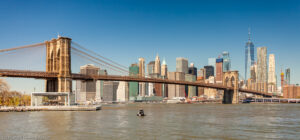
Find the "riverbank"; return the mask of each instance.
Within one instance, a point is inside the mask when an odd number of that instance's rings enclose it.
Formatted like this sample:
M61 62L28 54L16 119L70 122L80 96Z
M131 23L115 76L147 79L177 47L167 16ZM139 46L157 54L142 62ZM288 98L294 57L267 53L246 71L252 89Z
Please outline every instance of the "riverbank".
M36 111L95 111L100 110L102 106L100 105L91 105L89 106L27 106L9 107L0 107L0 112L19 112Z

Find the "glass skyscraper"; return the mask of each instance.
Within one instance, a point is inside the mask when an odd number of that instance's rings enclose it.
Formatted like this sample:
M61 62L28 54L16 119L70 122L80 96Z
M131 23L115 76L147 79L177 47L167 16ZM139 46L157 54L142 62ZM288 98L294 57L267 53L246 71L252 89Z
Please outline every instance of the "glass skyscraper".
M251 67L254 63L254 45L251 40L250 35L250 29L248 34L249 36L247 44L246 42L245 51L245 76L244 78L246 79L243 79L247 81L247 79L251 77L250 73L250 69Z
M222 53L223 59L223 72L225 72L230 71L231 67L231 62L229 54L229 52L226 52L226 51Z

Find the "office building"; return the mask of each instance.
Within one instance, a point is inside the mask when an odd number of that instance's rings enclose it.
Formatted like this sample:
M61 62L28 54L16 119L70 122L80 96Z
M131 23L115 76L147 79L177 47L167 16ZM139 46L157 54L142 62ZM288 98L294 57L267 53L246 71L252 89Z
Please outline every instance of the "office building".
M185 97L185 87L184 85L180 85L168 84L168 99L173 99L175 97ZM185 80L185 76L183 75L186 75L182 72L168 72L169 80L174 80L183 81Z
M196 86L186 86L186 93L189 98L196 96ZM196 75L190 74L185 74L185 81L194 82L196 81Z
M176 72L183 72L185 74L189 73L188 72L188 59L180 57L178 58L176 58Z
M211 76L214 76L214 67L212 66L204 66L205 72L205 79L207 79Z
M138 82L129 82L129 100L134 101L132 100L136 100L137 95L138 97L139 91L139 86ZM132 64L129 68L130 76L138 76L139 72L139 68L137 64Z
M217 60L216 58L216 82L218 83L222 83L223 79L223 59L222 58L218 58Z
M225 51L222 53L223 59L223 72L225 72L230 71L231 67L231 62L229 54L230 53Z
M285 78L286 76L285 80L287 85L291 84L290 83L290 68L287 68L285 72Z
M283 97L286 98L300 98L300 86L292 85L285 85L283 88Z
M80 81L80 96L77 96L77 102L95 101L96 99L96 81ZM89 64L80 67L80 74L93 75L98 75L99 70L100 68L95 66L91 64Z
M167 66L165 59L164 59L162 63L161 70L161 76L167 78L168 69Z
M139 58L139 76L141 77L145 77L145 59L143 58ZM139 95L141 96L145 96L146 94L146 83L142 82L140 82L139 85Z
M196 76L197 78L197 69L194 65L194 63L191 63L189 68L188 69L188 74L191 74Z
M118 86L117 93L117 100L115 101L120 102L127 102L129 98L129 87L128 82L121 81L121 83L120 81Z
M117 98L117 91L119 83L120 82L114 81L104 81L103 84L103 95L102 102L115 102Z
M148 63L147 66L147 75L149 75L153 73L155 73L155 61L152 61Z

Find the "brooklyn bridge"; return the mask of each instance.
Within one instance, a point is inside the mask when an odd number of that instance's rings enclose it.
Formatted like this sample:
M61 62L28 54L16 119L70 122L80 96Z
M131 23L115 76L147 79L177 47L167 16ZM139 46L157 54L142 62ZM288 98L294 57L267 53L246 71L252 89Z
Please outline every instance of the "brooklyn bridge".
M153 78L148 78L140 76L132 76L126 68L111 60L95 53L96 52L91 51L72 41L71 38L63 37L59 37L56 39L54 39L40 43L18 47L0 50L0 54L5 55L9 52L13 52L29 48L45 47L46 51L46 70L44 71L29 70L11 69L0 69L0 76L3 77L28 78L39 79L45 79L45 92L70 93L72 92L72 80L79 80L83 81L94 80L118 81L135 82L155 83L168 84L185 85L198 87L209 88L220 90L224 90L223 99L223 104L235 104L239 102L239 93L245 93L254 94L263 97L271 98L273 94L254 90L244 89L239 86L239 75L238 71L229 71L223 73L223 80L222 84L212 84L201 82L178 81L176 80ZM76 55L89 60L95 63L100 63L107 66L112 70L126 74L124 75L92 75L84 74L72 73L71 66L71 54L76 54ZM92 54L96 55L100 57L94 57ZM1 61L11 61L6 59L7 60L0 60Z

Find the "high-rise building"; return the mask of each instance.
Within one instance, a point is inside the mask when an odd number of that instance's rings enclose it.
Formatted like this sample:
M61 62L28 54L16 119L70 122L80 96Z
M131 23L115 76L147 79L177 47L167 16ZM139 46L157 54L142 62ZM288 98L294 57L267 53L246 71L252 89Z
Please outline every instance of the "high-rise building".
M213 66L214 70L214 74L216 74L216 58L208 58L208 64L209 66Z
M91 101L95 101L96 99L96 81L81 81L80 88L80 95L78 99L77 97L77 101L80 102ZM99 70L100 68L95 66L91 64L89 64L80 67L80 74L93 75L98 75Z
M258 85L257 88L260 91L266 92L269 90L267 90L268 88L267 83L268 78L266 77L268 77L267 73L268 75L267 68L267 48L265 47L258 47L257 50L257 76L256 81Z
M286 98L300 98L300 86L292 85L285 85L283 88L283 97Z
M287 86L288 85L290 85L290 68L287 68L285 72L285 76L287 76L285 78Z
M129 90L128 86L128 82L121 81L121 83L120 81L118 86L117 93L117 101L120 102L124 102L128 101Z
M222 83L223 79L223 59L222 58L218 58L217 60L216 58L216 82L218 83Z
M159 74L160 76L161 72L161 68L160 59L158 55L158 53L155 59L155 64L154 73Z
M176 72L183 72L185 74L189 73L188 72L188 59L180 57L178 58L176 58Z
M222 53L223 59L223 72L225 72L230 71L231 67L231 62L229 54L230 53L225 51Z
M167 66L165 59L164 59L162 63L161 70L161 76L167 78L168 69Z
M120 82L114 81L104 81L103 86L103 96L102 101L105 102L112 102L116 101L117 97L117 91L119 83Z
M186 93L189 98L196 96L196 87L194 86L186 86ZM190 74L185 74L185 81L194 82L196 81L196 75Z
M205 79L207 79L211 76L214 76L214 67L209 65L210 66L204 66L205 72Z
M148 76L154 73L155 73L155 61L152 61L148 63L147 66L147 74Z
M136 100L137 95L138 97L139 91L139 86L138 82L129 82L129 98L132 102L132 100ZM130 76L138 76L139 72L139 68L137 64L132 64L129 68Z
M248 80L251 76L250 67L251 69L251 67L254 63L254 46L253 42L252 42L250 37L251 33L250 34L250 30L249 28L248 37L248 42L246 43L245 50L245 78L244 76L245 80Z
M269 65L268 80L268 91L272 93L276 91L276 82L277 84L276 79L275 64L275 56L274 54L270 54L269 57Z
M96 85L96 100L101 101L102 101L103 97L104 89L104 81L102 80L97 80ZM99 75L107 75L108 74L106 70L99 70Z
M185 87L184 85L180 85L168 84L168 97L169 99L173 99L175 97L185 97ZM185 74L182 72L168 72L168 74L169 78L167 79L171 80L184 81L185 79Z
M139 76L141 77L145 77L145 59L143 58L139 58ZM146 83L142 82L139 83L139 88L140 92L139 90L140 96L145 96L146 92Z
M257 90L256 88L257 86L256 81L257 67L256 63L254 63L250 68L251 77L249 79L248 77L248 82L247 83L248 89Z
M188 74L191 74L196 76L197 78L197 69L194 65L194 63L191 63L189 68L188 69Z
M280 73L281 77L281 93L283 93L284 83L285 85L284 80L284 73L281 69L281 75Z

